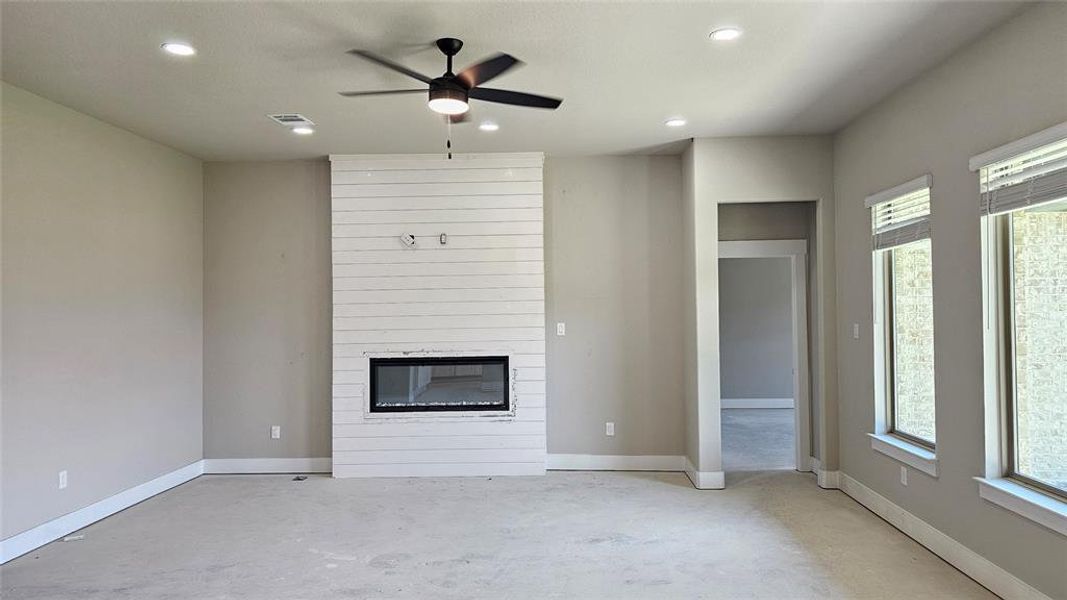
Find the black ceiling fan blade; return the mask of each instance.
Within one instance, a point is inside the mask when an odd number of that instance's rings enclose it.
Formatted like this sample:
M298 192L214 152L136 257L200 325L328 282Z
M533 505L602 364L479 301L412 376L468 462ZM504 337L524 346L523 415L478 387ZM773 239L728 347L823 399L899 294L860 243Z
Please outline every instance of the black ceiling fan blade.
M358 56L423 82L429 84L432 80L428 77L411 69L368 51L357 49L352 49L347 53Z
M416 93L427 93L427 89L421 89L388 90L368 91L354 91L338 92L339 95L346 97L377 96L378 95L390 95Z
M455 76L470 89L487 82L492 79L497 77L513 67L524 63L509 54L499 53L493 56L467 68Z
M562 99L560 99L514 91L477 87L469 91L469 97L475 99L491 102L528 107L551 109L556 109L562 103Z

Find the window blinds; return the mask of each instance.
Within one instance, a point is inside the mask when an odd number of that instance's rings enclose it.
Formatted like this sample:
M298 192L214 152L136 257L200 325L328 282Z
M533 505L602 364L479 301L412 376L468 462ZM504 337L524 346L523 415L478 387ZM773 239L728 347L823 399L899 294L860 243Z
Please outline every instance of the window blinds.
M1067 138L1060 140L985 166L981 167L981 214L986 215L1000 214L1067 198Z
M917 179L866 198L866 206L872 209L872 223L873 247L876 251L930 238L930 176L926 175Z

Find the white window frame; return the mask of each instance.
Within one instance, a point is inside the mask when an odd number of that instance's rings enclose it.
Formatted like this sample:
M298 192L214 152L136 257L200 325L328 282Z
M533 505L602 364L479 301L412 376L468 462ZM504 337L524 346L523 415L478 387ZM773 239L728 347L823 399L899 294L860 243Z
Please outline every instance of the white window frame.
M875 415L873 432L868 434L873 450L933 477L938 477L938 463L935 446L931 448L893 433L890 416L892 399L888 393L890 372L888 366L888 354L889 342L886 309L886 289L888 272L884 253L892 249L877 249L872 243L872 275L874 374L874 389ZM928 173L913 180L867 197L864 205L870 208L904 195L924 189L932 190L932 177Z
M1002 374L1008 356L1003 333L1002 276L1001 256L998 243L999 216L983 214L981 230L983 331L984 474L977 478L979 497L1038 523L1067 537L1067 502L1060 497L1036 489L1008 476L1013 469L1009 462L1008 441L1008 411ZM1067 138L1067 121L1040 132L973 157L970 161L970 169L976 172L989 165Z

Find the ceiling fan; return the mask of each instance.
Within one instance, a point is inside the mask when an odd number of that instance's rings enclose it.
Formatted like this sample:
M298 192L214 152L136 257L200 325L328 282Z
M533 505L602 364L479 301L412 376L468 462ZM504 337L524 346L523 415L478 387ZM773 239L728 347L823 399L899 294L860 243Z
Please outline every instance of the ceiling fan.
M555 109L561 104L562 99L508 90L482 87L483 84L499 76L522 62L510 55L499 53L458 73L453 73L453 58L462 48L464 42L455 38L436 39L436 46L447 58L446 72L439 77L431 78L366 50L353 49L348 52L428 84L428 88L372 91L339 92L341 96L352 97L417 93L429 93L428 106L433 111L447 116L454 122L464 121L471 99L518 106L548 109Z

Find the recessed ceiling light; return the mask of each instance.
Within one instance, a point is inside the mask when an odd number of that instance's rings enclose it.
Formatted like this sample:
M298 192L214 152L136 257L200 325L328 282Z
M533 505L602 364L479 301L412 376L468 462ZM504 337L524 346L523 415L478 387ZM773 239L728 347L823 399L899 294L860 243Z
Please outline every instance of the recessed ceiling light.
M310 127L304 126L299 126L297 127L293 127L292 130L293 133L299 135L310 135L314 133L314 129Z
M490 132L496 131L499 129L499 125L492 121L483 121L479 126L479 130Z
M715 41L730 41L738 39L742 34L742 30L736 27L724 27L712 31L709 35L709 38Z
M669 127L680 127L686 125L687 121L683 118L679 117L675 117L665 121L665 125Z
M167 42L162 44L161 43L161 48L165 51L173 55L180 56L191 56L196 54L196 49L189 44L178 42Z

